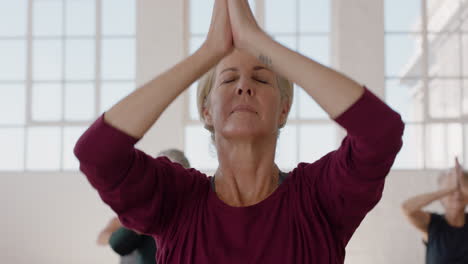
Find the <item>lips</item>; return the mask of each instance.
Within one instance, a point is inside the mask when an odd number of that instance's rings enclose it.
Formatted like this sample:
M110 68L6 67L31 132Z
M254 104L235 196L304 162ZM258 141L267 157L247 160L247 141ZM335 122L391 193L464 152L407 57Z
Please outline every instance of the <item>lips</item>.
M247 112L251 113L258 114L253 107L252 107L248 105L239 105L235 107L234 107L232 111L231 110L231 114L237 112Z

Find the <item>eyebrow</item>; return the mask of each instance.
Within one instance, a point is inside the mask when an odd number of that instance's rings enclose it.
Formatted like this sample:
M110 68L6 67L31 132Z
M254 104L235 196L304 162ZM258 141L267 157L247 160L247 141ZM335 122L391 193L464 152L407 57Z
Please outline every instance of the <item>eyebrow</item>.
M255 71L264 70L271 71L271 70L265 67L261 66L256 66L252 69ZM227 71L232 71L236 72L239 71L238 68L234 67L229 67L231 68L227 68L223 70L220 74L221 74Z

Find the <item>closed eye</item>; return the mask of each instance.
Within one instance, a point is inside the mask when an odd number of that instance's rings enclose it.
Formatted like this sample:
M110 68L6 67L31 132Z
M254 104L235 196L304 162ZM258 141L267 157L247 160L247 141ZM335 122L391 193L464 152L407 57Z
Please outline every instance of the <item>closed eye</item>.
M257 78L258 79L253 79L256 80L256 81L264 84L268 84L268 82Z
M229 79L222 82L223 84L235 82L233 81L237 80L235 78L233 79Z

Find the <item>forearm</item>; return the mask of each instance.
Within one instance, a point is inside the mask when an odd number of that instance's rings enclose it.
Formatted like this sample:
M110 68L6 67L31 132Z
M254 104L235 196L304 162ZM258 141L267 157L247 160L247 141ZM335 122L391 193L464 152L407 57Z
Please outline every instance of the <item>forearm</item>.
M439 191L423 194L416 196L405 201L402 205L402 209L408 214L421 210L426 206L437 200L438 200L451 193L454 190L439 190Z
M214 54L208 49L203 46L198 51L156 78L147 83L132 93L115 105L105 113L105 121L114 127L137 139L141 138L160 116L163 112L171 103L178 96L188 87L218 62L220 58L211 54Z
M460 189L463 195L468 196L468 175L467 175L463 172L461 172L460 180Z
M246 46L247 52L259 59L279 74L302 87L329 115L332 118L339 116L358 100L365 90L361 85L344 75L334 70L320 64L308 58L286 48L271 39L269 36L262 32L251 33L249 38L249 42Z

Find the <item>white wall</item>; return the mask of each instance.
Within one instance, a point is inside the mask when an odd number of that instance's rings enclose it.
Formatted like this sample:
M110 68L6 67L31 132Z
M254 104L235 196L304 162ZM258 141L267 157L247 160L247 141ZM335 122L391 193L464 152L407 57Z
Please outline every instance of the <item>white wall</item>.
M34 174L30 173L20 174L0 174L1 183L0 188L1 213L0 222L0 260L4 263L117 263L119 258L108 248L97 247L95 242L97 234L114 214L102 202L83 176L77 173ZM406 223L399 210L400 203L409 196L435 189L435 173L398 171L389 176L382 201L367 217L349 244L346 263L351 264L423 263L424 253L420 235ZM334 0L333 39L333 62L334 66L367 86L380 95L383 94L384 80L383 0ZM184 57L184 0L138 0L138 83L143 84ZM183 147L183 120L184 102L181 98L172 104L159 121L140 142L138 146L152 155L167 147ZM441 209L435 205L432 209Z

